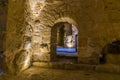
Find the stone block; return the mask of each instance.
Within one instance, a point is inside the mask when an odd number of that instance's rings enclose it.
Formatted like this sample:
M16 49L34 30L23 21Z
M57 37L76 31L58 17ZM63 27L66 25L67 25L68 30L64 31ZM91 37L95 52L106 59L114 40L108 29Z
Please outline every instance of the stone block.
M120 64L120 54L115 53L115 54L110 53L106 55L106 63L116 64Z

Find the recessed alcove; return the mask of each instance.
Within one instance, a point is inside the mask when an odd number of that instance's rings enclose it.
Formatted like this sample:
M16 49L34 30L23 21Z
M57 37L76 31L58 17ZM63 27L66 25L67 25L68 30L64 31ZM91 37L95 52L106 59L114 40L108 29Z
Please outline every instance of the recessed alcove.
M106 62L111 63L118 63L116 62L120 61L118 57L120 56L120 40L115 40L117 41L114 41L108 44L103 48L100 60L101 63L108 63Z

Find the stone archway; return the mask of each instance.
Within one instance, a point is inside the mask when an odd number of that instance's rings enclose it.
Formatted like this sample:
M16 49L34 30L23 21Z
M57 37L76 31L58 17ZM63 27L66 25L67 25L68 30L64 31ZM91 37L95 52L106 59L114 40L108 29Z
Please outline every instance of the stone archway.
M60 59L61 58L62 60L64 56L64 59L69 59L67 58L71 59L69 58L73 59L71 60L76 59L77 61L78 53L78 30L76 26L75 25L68 22L59 22L57 23L52 27L51 32L51 59L52 61L56 61Z

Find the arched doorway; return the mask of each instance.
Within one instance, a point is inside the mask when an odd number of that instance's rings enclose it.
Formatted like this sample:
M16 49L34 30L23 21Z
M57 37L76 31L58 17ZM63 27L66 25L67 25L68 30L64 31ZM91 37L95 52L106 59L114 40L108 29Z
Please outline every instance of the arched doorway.
M120 58L118 61L118 57L120 57L120 40L115 40L117 41L113 41L113 42L108 44L103 48L100 60L100 63L107 63L105 62L114 63L118 63L116 62L120 61Z
M77 27L73 24L71 24L67 22L62 22L55 24L52 29L51 32L51 60L56 61L60 59L63 60L63 58L69 60L77 60L78 54L78 49L77 51L78 45L78 31Z

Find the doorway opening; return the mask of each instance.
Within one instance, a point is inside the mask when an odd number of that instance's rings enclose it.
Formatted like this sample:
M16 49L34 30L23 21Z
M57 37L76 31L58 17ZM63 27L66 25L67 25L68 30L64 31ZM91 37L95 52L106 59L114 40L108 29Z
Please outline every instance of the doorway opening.
M120 40L116 40L116 41L111 42L113 43L108 44L103 48L100 60L100 63L106 63L106 60L110 58L109 57L113 56L111 57L114 58L118 56L120 56Z
M67 22L63 22L55 24L53 28L51 34L52 32L51 36L52 34L51 42L52 44L51 51L54 52L54 57L59 58L71 59L77 57L78 55L78 49L77 51L78 43L78 31L77 27L73 24L71 24Z

